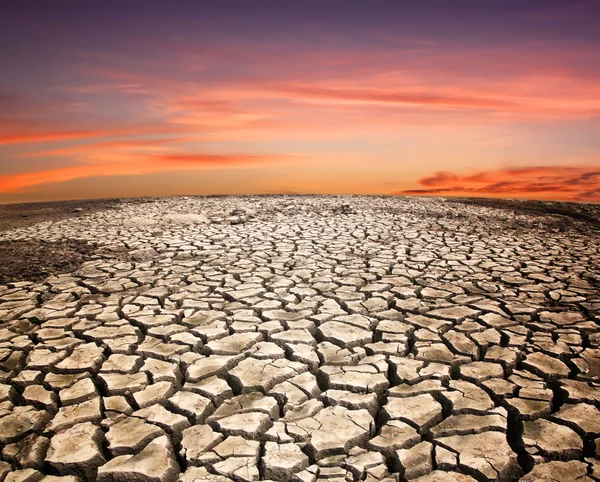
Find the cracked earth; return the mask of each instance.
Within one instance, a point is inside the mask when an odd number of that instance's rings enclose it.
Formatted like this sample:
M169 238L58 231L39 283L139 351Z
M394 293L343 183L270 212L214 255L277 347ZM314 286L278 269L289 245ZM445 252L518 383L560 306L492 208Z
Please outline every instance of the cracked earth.
M594 224L556 214L540 215L434 199L357 197L283 197L168 198L116 203L112 209L14 228L0 234L0 242L79 240L94 246L95 253L72 271L36 281L6 281L0 290L0 480L11 481L191 482L208 481L469 481L600 480L600 235ZM586 207L600 216L600 208Z

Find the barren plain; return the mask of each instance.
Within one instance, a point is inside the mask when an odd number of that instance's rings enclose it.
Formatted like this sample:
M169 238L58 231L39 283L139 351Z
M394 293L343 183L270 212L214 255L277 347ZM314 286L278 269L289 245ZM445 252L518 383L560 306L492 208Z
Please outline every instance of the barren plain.
M5 208L0 236L0 481L194 482L205 481L466 481L600 481L600 206L582 204L382 197L299 196L243 197L183 197L112 201L81 208L68 203L68 214L48 208L50 215L39 215L41 206Z

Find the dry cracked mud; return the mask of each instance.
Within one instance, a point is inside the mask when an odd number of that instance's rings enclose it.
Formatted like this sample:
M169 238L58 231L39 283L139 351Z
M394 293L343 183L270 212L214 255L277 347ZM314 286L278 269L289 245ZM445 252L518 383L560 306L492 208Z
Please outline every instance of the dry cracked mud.
M600 207L574 205L541 212L539 207L515 210L502 205L439 199L317 196L168 198L113 202L110 207L13 227L0 233L1 244L88 245L91 250L62 272L60 262L51 276L24 282L14 268L0 286L0 481L198 482L203 481L469 481L600 480L600 234L593 219L600 219Z

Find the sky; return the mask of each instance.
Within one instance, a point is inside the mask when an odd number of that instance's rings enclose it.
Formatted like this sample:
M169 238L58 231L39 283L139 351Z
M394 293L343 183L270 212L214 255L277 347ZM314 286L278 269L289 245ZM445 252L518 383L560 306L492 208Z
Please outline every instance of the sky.
M106 0L1 0L0 5L0 203L72 199L172 195L314 193L499 197L600 202L600 0L386 0L220 1Z

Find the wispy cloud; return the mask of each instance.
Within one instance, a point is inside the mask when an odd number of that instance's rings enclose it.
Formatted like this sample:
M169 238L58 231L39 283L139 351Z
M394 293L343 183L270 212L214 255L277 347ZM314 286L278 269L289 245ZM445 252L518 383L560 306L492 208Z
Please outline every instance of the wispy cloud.
M241 165L247 167L260 166L284 159L286 156L267 156L240 154L206 154L190 152L173 152L147 155L141 154L120 155L117 160L107 160L90 164L83 164L61 168L49 169L41 171L22 173L0 176L0 193L12 193L42 185L58 183L81 178L147 174L160 172L230 168Z

